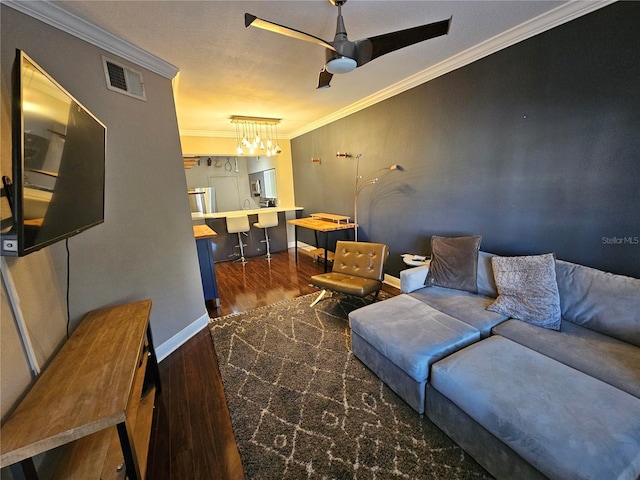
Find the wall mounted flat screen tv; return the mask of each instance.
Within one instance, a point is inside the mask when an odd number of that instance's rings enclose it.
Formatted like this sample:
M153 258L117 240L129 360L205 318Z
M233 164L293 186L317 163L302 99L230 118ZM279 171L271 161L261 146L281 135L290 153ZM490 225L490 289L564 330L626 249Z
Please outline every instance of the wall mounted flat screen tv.
M12 224L8 232L2 234L2 255L23 256L83 231L104 221L104 192L106 141L106 127L87 109L24 52L18 50L14 75L12 132L13 143L12 178L4 176L3 181L12 213Z

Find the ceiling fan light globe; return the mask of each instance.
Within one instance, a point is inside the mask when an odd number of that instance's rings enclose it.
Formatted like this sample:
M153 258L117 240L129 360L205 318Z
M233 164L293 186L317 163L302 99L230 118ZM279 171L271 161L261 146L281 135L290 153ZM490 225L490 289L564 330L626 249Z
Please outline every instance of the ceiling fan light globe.
M353 59L346 57L338 57L330 60L326 63L326 69L329 73L334 74L347 73L353 71L357 66L357 62Z

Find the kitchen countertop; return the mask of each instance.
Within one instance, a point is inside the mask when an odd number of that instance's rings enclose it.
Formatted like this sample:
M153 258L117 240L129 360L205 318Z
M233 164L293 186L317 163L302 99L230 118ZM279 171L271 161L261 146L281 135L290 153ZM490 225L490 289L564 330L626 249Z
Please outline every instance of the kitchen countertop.
M282 212L299 210L303 210L304 207L295 206L289 207L277 206L279 207L272 207L252 209L231 211L211 213L204 214L200 213L191 213L192 219L195 220L211 218L224 218L232 216L243 215L255 215L262 211L267 211L274 210L278 212Z
M217 234L216 232L206 225L194 225L193 228L194 236L196 240L215 237Z

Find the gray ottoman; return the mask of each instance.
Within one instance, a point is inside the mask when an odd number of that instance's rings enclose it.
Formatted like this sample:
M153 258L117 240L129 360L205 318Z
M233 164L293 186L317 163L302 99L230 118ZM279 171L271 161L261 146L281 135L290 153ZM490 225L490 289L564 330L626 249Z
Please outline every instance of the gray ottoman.
M351 345L354 355L358 358L417 412L423 414L425 407L425 388L429 378L430 367L433 363L458 350L481 339L479 330L461 321L442 313L406 294L398 296L357 309L348 315L351 329Z

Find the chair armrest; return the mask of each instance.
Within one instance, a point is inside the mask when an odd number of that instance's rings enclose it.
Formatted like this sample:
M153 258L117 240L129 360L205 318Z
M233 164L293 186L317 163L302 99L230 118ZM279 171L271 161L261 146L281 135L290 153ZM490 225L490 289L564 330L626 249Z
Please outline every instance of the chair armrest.
M428 264L423 266L415 267L400 271L400 280L402 293L409 293L424 287L429 268Z

